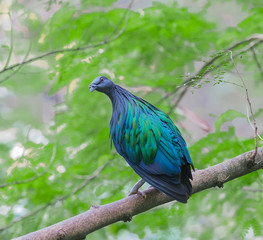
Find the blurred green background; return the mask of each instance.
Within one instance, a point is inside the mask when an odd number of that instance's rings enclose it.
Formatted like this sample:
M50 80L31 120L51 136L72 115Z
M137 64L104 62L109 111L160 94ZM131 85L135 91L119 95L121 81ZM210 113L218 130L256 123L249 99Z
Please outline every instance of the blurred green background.
M139 178L110 145L108 137L111 112L111 103L103 94L89 92L88 85L97 75L104 75L168 113L183 133L196 168L201 169L221 162L254 148L253 131L247 119L247 105L245 91L230 58L230 52L221 51L255 34L263 40L263 0L232 0L216 1L200 0L174 1L164 0L158 1L136 0L127 11L130 2L126 0L73 0L37 0L1 0L0 5L0 208L0 238L6 240L34 231L88 210L91 205L107 204L125 197ZM193 195L187 205L170 203L134 217L132 222L127 223L119 222L88 235L86 239L183 239L187 240L204 239L263 239L262 174L258 171L227 183L223 189L212 189ZM260 134L263 128L262 90L263 86L263 45L258 39L248 42L244 42L232 50L235 62L247 85ZM217 56L219 58L201 72L210 71L204 76L194 78L200 69L210 60ZM184 81L195 78L184 93ZM26 64L12 65L34 59ZM247 48L257 43L253 50ZM71 51L84 46L88 48ZM35 59L45 53L49 55Z

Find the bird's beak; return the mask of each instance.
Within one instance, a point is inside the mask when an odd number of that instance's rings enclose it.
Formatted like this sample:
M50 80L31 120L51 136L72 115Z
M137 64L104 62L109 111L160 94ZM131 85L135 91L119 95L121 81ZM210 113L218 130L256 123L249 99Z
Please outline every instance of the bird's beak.
M90 92L94 92L92 91L96 90L97 86L98 85L92 84L89 85L90 91Z

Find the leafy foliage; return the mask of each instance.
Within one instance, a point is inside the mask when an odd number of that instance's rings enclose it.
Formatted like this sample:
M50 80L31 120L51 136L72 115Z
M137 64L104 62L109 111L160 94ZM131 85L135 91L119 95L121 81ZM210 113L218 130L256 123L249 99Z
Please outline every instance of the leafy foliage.
M247 16L234 27L227 26L223 29L216 23L212 22L206 12L211 3L194 12L185 7L181 7L174 1L165 4L155 1L151 7L135 4L134 9L127 16L127 10L114 1L50 1L15 1L11 4L4 1L13 19L13 37L11 37L11 29L7 12L3 12L0 17L6 25L1 33L4 37L0 50L0 64L4 71L0 72L0 128L0 199L0 227L5 228L0 233L0 239L9 239L50 225L87 210L93 204L106 204L125 197L134 184L139 178L127 165L123 159L111 150L108 137L111 108L110 102L99 94L89 94L88 85L98 75L104 74L167 112L171 110L171 117L176 123L179 119L185 128L180 127L188 142L192 140L186 117L173 109L175 98L163 98L169 93L178 91L177 86L182 86L184 80L196 73L202 64L212 58L220 55L214 66L208 66L211 76L199 79L195 82L194 91L210 82L222 85L224 80L231 81L227 76L233 69L231 62L227 60L229 53L221 53L224 49L255 34L262 34L263 25L261 1L238 1L234 4L242 6ZM263 234L263 226L262 191L250 191L262 189L262 176L256 172L226 184L224 189L212 189L192 196L187 205L171 204L153 210L135 217L131 223L117 223L88 235L88 239L123 239L132 237L136 239L248 239L249 234L259 236ZM247 117L244 113L230 108L215 119L215 130L192 144L189 149L196 167L200 169L213 165L252 149L255 142L248 137L240 137L231 121ZM233 50L233 54L243 51L235 60L246 74L250 74L249 80L262 87L262 75L251 51L245 51L246 42ZM3 69L13 44L13 50L9 65L50 52L49 55L10 70ZM263 61L262 45L254 47L259 64ZM93 177L94 171L107 164L102 171ZM257 118L262 117L262 109L255 114ZM88 48L77 51L70 50L82 47ZM223 62L220 67L213 67ZM243 91L237 87L236 92ZM101 44L95 47L89 45ZM211 98L211 104L215 104Z

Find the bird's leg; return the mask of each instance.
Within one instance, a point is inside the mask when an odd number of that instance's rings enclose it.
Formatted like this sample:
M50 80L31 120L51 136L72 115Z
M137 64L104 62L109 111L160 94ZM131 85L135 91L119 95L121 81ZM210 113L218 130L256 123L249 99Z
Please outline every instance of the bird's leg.
M135 194L139 194L143 196L144 198L145 196L144 195L146 194L143 194L137 190L139 190L139 188L146 182L142 179L140 179L134 186L128 196L134 195Z

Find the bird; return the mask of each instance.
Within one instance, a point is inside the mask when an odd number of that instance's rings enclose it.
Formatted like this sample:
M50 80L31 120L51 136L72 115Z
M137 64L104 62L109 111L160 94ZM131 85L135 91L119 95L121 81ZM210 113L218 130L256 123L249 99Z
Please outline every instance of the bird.
M147 101L133 94L104 76L97 76L89 86L90 92L97 91L106 94L109 98L112 104L112 116L110 122L110 130L109 134L111 145L113 143L118 154L122 156L132 168L142 179L134 187L129 195L140 193L138 190L146 181L152 187L160 191L174 199L182 203L187 203L188 200L192 193L192 185L190 180L193 180L191 169L195 170L186 143L179 130L174 124L168 115Z

